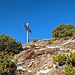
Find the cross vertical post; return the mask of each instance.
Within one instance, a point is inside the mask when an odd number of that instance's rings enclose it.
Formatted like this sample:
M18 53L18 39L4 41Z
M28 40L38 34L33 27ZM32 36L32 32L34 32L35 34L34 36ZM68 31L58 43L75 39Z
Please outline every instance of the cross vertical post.
M29 29L29 24L27 22L26 25L23 26L26 28L26 42L29 43L29 32L31 32L30 27Z

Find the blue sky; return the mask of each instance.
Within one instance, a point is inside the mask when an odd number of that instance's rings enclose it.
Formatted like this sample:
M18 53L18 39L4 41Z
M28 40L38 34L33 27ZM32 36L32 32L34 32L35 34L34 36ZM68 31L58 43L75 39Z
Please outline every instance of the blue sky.
M46 38L51 38L52 36L52 30L57 26L64 23L65 24L73 24L75 27L75 0L0 0L0 34L6 34L14 38L18 41L21 41L23 45L25 42L26 44L26 31L24 27L25 23L28 22L31 30L32 30L32 33L30 35L30 40L31 42L33 38L36 38L40 40Z

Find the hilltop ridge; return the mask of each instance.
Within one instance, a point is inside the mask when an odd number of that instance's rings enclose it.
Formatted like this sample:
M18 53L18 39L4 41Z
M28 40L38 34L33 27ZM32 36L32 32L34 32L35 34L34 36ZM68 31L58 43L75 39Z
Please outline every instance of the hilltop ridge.
M71 38L68 40L64 40L64 38L52 38L50 39L45 39L36 41L38 42L33 42L26 44L23 45L23 49L24 49L21 53L14 56L14 59L17 59L18 63L17 64L23 68L24 68L24 71L19 71L24 75L65 75L64 69L63 65L61 68L60 65L57 69L56 66L53 61L52 57L57 54L61 53L65 54L69 54L71 52L75 52L75 46L74 48L75 43L75 39Z

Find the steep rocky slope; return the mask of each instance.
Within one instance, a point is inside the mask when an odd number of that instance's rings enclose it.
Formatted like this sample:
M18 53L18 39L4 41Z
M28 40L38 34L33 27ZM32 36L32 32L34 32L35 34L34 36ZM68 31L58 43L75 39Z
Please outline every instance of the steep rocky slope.
M18 63L16 63L20 66L17 67L17 72L16 70L17 75L19 75L21 73L23 75L65 75L64 68L64 66L58 66L57 68L58 63L56 66L53 62L52 56L53 56L59 53L69 54L71 52L75 52L75 45L74 47L75 43L75 39L72 38L68 40L64 40L63 38L59 39L60 38L53 38L51 39L45 39L40 41L40 40L36 42L33 42L23 45L24 50L19 54L15 55L14 58L15 59L17 59Z

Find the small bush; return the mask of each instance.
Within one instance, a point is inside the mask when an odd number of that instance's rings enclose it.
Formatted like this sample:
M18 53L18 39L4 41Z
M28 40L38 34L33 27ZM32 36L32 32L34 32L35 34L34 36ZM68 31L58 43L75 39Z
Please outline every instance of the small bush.
M33 48L35 47L35 44L31 44L30 47Z
M8 55L11 51L13 53L11 54L16 54L20 53L20 52L22 49L22 45L20 41L16 42L17 41L13 38L9 36L4 34L0 34L0 52L4 51L6 55L7 53Z
M55 56L53 56L53 60L55 64L57 61L61 67L64 63L65 64L67 58L65 54L58 54Z
M37 42L39 40L35 38L34 37L33 42Z
M75 75L75 70L72 65L72 64L67 65L69 66L65 66L64 71L65 69L65 74L68 75Z
M54 37L58 37L63 38L68 36L71 37L74 35L75 31L75 29L73 25L71 24L61 24L55 28L54 29L52 32L52 36Z
M10 71L8 72L12 73L12 72L15 73L16 65L17 61L13 60L13 57L10 55L5 55L4 52L0 52L0 75L7 75L9 74L6 72ZM15 74L13 74L13 75L14 75ZM11 75L12 75L12 74L11 74Z
M75 68L74 70L75 64L75 51L74 53L70 53L70 55L62 54L58 54L54 56L53 57L54 63L58 62L60 67L61 65L65 64L68 65L64 67L65 73L67 75L75 75Z
M52 44L53 41L50 39L48 42L48 44Z
M66 63L70 64L71 63L74 67L75 65L75 51L74 53L70 53L70 55L62 54L58 54L54 56L53 57L54 62L59 62L60 65Z
M75 66L75 52L73 53L71 53L69 57L70 63L72 63L73 66Z

